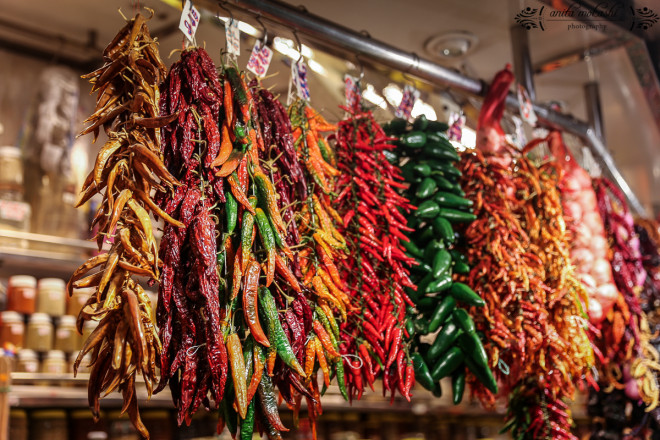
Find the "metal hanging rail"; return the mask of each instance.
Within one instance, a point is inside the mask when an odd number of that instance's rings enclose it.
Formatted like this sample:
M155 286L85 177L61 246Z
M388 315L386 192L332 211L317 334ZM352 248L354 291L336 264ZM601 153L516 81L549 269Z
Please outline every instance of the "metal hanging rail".
M363 61L368 60L393 69L401 71L430 83L449 87L480 96L484 96L488 87L484 81L467 77L459 73L422 58L413 53L407 52L336 23L310 13L305 10L278 0L231 0L219 2L223 6L254 16L260 16L288 29L294 29L322 47L330 46L343 52L357 56ZM632 211L643 216L649 214L634 193L617 167L613 158L605 146L588 123L577 119L570 115L561 114L534 103L534 109L542 125L563 130L581 137L590 148L596 159L600 161L609 175L621 189L625 195ZM218 8L218 2L212 0L195 0L196 4L215 12ZM517 111L518 101L516 95L510 94L507 99L507 107Z

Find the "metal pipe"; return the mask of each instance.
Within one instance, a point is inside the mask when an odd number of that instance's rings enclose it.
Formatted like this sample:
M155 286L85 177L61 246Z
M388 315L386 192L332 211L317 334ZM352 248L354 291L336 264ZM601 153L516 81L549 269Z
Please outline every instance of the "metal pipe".
M605 141L604 132L601 103L600 99L599 86L598 82L591 81L584 84L584 90L589 124L592 126L596 134L603 142Z
M534 83L534 72L532 66L530 53L528 33L527 29L519 25L513 25L510 30L510 34L513 52L513 66L515 76L518 82L524 86L529 96L531 101L535 101L536 97Z
M332 46L359 57L361 61L369 60L390 68L401 71L431 83L453 88L479 96L483 96L487 90L486 83L480 80L467 77L459 73L385 43L381 42L361 33L307 12L304 8L298 8L278 0L232 0L223 4L259 16L290 29L295 29L323 47ZM646 211L623 178L610 154L594 133L588 124L571 116L558 113L537 104L532 105L541 123L549 127L563 130L578 135L588 143L596 158L600 158L602 162L628 199L631 207L637 214L645 215ZM197 4L209 10L218 9L216 0L194 0ZM507 106L515 112L518 108L517 97L511 93L507 98Z

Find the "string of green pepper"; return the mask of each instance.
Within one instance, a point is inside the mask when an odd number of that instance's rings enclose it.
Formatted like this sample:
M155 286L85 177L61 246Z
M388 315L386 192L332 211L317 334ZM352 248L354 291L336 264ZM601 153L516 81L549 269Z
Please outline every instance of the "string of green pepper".
M437 396L441 395L440 379L452 376L453 403L461 403L465 387L465 377L467 369L493 392L497 392L497 385L488 364L487 356L470 314L461 306L481 308L486 303L464 283L453 281L453 274L465 274L470 271L465 257L453 248L457 239L452 223L468 223L476 218L471 212L472 201L465 199L457 179L462 174L452 164L460 158L446 136L447 124L435 121L429 121L422 115L411 125L402 119L395 119L384 127L387 133L397 138L398 147L389 158L394 163L402 163L402 175L410 186L404 193L418 209L408 216L408 226L414 229L408 242L402 241L408 255L414 258L418 264L412 267L411 279L417 286L417 290L407 288L406 292L416 305L407 309L406 329L410 337L412 356L416 380Z

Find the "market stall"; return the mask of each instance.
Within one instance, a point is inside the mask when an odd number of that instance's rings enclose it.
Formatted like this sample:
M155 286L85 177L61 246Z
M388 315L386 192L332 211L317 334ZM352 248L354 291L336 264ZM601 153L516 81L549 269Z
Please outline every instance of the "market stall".
M0 231L1 274L7 277L6 303L1 316L0 337L13 384L2 390L11 438L335 438L594 438L649 438L658 434L660 357L656 344L660 232L651 201L639 198L604 141L597 87L589 87L589 123L528 99L535 94L526 32L512 30L516 77L504 59L490 84L278 0L141 5L137 2L114 16L114 35L104 49L85 48L96 57L78 83L68 70L46 69L32 116L23 123L19 146L0 149L3 219ZM180 28L153 30L161 10L173 11ZM400 85L388 85L380 98L369 76L391 77L398 70ZM206 48L198 30L224 40L218 53ZM179 41L169 56L158 34ZM424 103L442 95L443 113Z

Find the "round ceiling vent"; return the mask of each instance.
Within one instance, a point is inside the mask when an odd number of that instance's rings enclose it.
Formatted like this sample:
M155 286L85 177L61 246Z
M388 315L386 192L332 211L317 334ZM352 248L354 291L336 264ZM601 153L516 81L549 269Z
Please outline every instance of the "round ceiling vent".
M430 38L425 44L425 49L428 53L436 58L443 59L456 59L464 56L471 52L477 46L478 38L473 33L466 31L454 31L441 34Z

